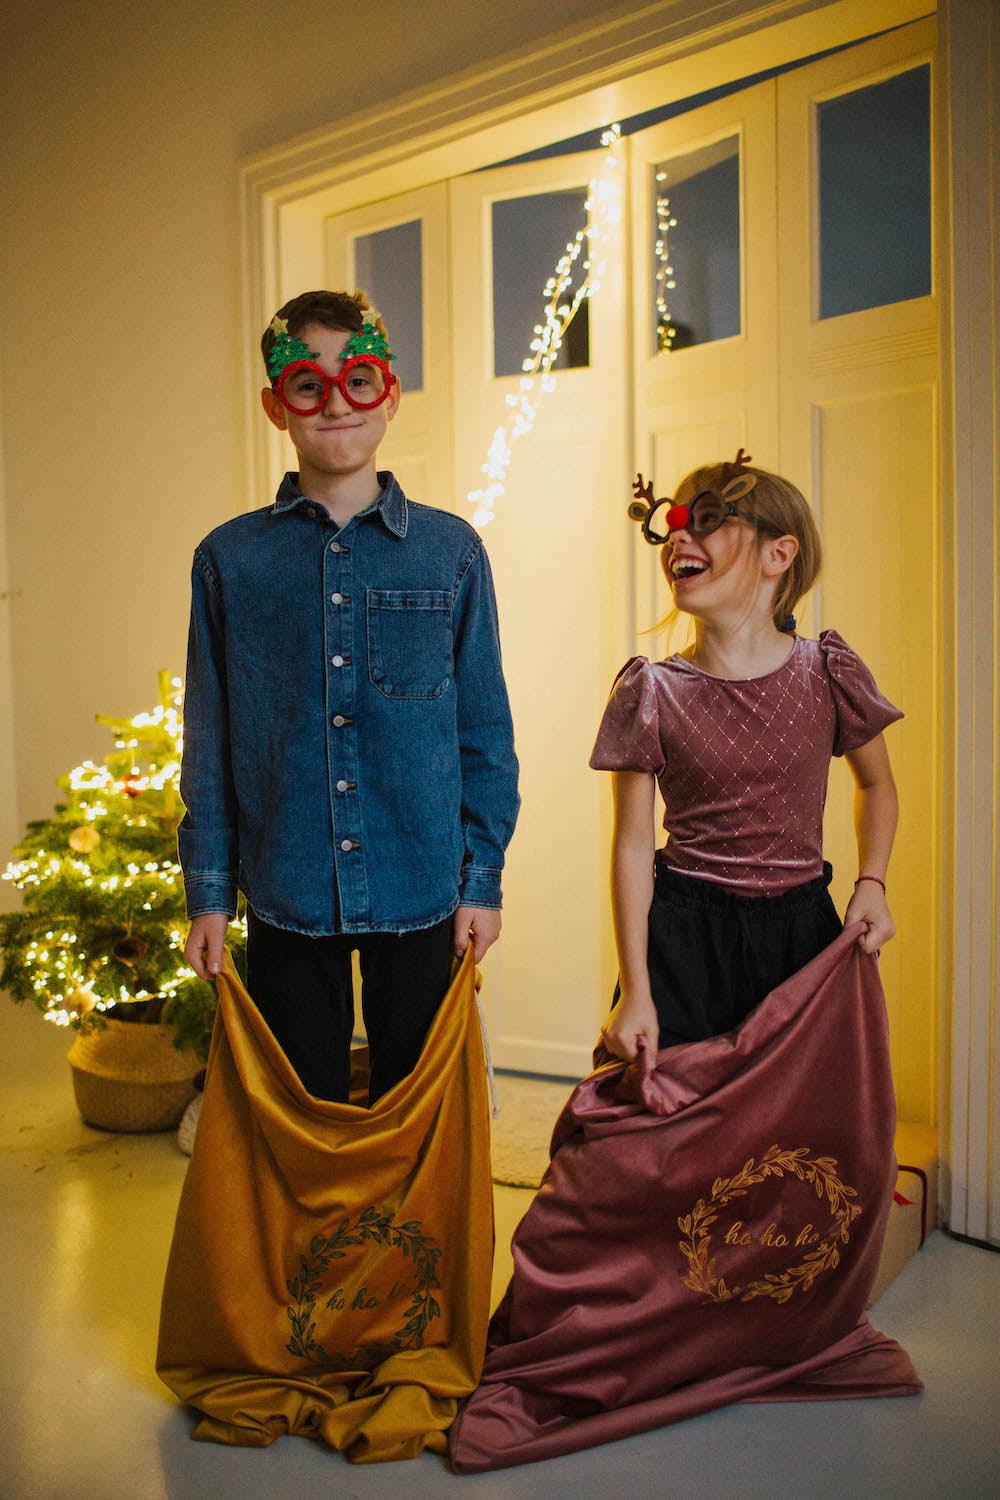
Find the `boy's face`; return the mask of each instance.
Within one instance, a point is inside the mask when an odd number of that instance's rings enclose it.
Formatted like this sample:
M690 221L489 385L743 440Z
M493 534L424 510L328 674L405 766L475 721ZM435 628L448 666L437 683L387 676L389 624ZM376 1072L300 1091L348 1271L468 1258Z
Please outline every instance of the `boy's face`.
M350 406L336 386L332 387L326 404L320 411L310 415L299 415L286 409L270 385L261 391L262 404L269 419L279 430L287 431L299 458L301 468L333 477L357 472L369 468L399 404L399 385L397 380L383 404L369 411L358 410ZM334 330L311 322L299 332L303 342L319 356L314 362L330 375L338 375L343 367L342 353L352 335L347 331Z

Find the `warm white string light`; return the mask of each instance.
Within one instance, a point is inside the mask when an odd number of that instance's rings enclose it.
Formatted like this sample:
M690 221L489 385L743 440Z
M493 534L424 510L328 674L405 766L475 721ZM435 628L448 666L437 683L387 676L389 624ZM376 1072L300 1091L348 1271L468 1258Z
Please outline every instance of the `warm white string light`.
M92 1011L106 1011L117 1003L151 998L144 988L131 992L121 985L117 997L103 997L93 992L93 959L84 968L75 931L57 926L28 943L24 956L31 973L32 988L45 1001L44 1018L61 1027L69 1026ZM181 679L171 677L165 704L134 716L127 722L136 731L156 727L165 732L170 752L162 765L151 764L146 771L121 777L89 760L70 772L67 781L73 791L95 792L95 799L79 802L80 810L87 823L110 816L104 798L129 797L148 790L178 794L183 740ZM41 848L34 854L9 862L1 877L21 891L36 889L69 873L82 878L83 887L108 892L132 889L136 910L151 911L174 899L183 872L175 860L128 862L122 873L94 876L90 863L69 853L58 855ZM182 961L160 985L159 994L171 998L183 982L196 976ZM116 738L116 750L139 750L139 737ZM181 932L173 929L169 945L181 953L184 942ZM126 826L146 826L147 818L123 814ZM95 963L105 968L111 960L104 954ZM245 918L234 923L246 936ZM122 722L98 716L101 722L117 725Z
M510 411L506 422L495 430L482 469L487 484L468 492L467 501L473 508L473 524L482 527L494 519L496 502L502 497L512 458L513 444L531 433L537 417L539 400L556 388L552 371L570 326L584 300L593 298L600 286L605 270L609 244L618 231L621 218L621 127L616 122L602 133L601 144L605 152L600 171L590 180L586 202L587 222L567 244L543 290L544 306L541 321L535 325L516 391L505 397ZM582 278L572 291L574 271L581 257Z
M655 278L656 300L656 325L657 347L661 352L672 348L677 331L671 320L666 293L676 287L674 268L670 261L669 240L669 231L676 226L676 218L671 214L669 197L665 188L659 187L668 180L666 171L661 167L656 173L657 192L656 197L656 215L657 223L655 247L656 269Z

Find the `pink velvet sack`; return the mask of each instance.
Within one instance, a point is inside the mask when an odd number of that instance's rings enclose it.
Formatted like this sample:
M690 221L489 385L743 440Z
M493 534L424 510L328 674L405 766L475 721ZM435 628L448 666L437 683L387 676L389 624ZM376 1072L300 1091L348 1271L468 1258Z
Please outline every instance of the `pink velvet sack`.
M763 1001L736 1032L662 1051L654 1061L601 1066L576 1088L555 1127L550 1168L514 1239L515 1276L493 1320L483 1378L450 1430L450 1454L456 1472L474 1472L555 1456L663 1425L736 1401L846 1398L917 1393L923 1388L904 1350L872 1327L863 1313L877 1267L896 1175L893 1147L895 1119L885 1003L875 958L859 952L857 923Z

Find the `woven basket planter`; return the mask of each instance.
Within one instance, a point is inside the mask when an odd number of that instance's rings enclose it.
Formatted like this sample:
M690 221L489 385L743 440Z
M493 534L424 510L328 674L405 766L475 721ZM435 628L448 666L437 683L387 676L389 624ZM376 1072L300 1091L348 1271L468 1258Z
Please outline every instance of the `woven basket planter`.
M111 1018L103 1027L78 1035L68 1054L77 1105L84 1122L106 1130L141 1133L175 1128L195 1092L193 1080L204 1065L193 1051L174 1048L172 1029L157 1023L124 1022Z

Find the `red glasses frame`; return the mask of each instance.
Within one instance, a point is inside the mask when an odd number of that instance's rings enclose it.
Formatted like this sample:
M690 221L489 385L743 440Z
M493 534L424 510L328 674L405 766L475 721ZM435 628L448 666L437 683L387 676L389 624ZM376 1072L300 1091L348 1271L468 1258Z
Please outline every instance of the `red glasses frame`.
M282 370L274 385L275 392L282 404L295 415L315 415L322 411L328 403L332 389L336 386L345 400L353 409L366 411L375 409L387 400L397 379L381 357L371 354L352 355L337 375L330 375L314 362L306 360L292 361ZM316 375L323 383L323 397L318 404L306 408L293 405L285 394L285 383L292 374L305 368ZM358 401L349 391L346 383L351 371L359 365L369 367L376 366L381 372L385 382L383 391L374 401L364 402Z

